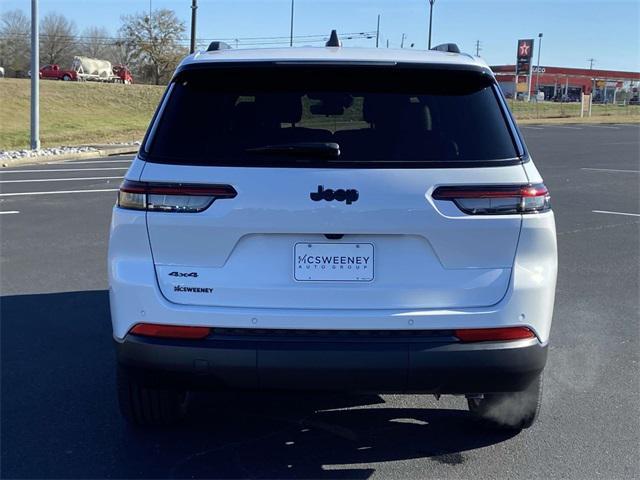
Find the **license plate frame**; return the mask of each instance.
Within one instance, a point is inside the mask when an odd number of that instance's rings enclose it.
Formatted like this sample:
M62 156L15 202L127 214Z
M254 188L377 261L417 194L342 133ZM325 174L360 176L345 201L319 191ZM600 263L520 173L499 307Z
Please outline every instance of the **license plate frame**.
M373 281L375 277L375 251L374 244L365 242L353 243L307 242L299 242L294 245L293 252L293 279L298 282L331 282L368 283Z

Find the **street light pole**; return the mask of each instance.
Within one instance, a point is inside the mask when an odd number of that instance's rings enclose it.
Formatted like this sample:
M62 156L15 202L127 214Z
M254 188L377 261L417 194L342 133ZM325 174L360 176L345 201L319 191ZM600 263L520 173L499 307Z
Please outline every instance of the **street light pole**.
M376 48L380 47L379 46L379 42L380 26L380 14L378 14L377 20L376 39Z
M540 67L540 63L541 47L543 35L543 33L539 33L538 38L539 36L538 53L537 63L536 82L536 96L539 92L539 87ZM537 101L537 96L536 99Z
M294 6L295 0L291 0L291 9L290 28L290 45L292 48L293 44L293 39L294 19Z
M30 132L31 148L34 150L40 149L39 126L39 35L38 0L32 0L31 3L31 119Z
M191 9L192 9L191 22L191 30L190 49L190 53L194 53L196 46L196 12L198 7L197 4L197 0L192 0L192 4Z
M428 49L431 49L432 29L432 24L433 6L435 2L435 0L429 0L430 5L429 24L428 45Z

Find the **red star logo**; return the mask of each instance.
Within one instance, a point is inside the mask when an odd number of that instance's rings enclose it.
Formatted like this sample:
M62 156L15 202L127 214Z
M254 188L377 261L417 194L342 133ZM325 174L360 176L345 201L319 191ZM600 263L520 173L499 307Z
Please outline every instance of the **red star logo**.
M528 43L524 42L522 42L519 47L520 56L528 56L529 54L530 46Z

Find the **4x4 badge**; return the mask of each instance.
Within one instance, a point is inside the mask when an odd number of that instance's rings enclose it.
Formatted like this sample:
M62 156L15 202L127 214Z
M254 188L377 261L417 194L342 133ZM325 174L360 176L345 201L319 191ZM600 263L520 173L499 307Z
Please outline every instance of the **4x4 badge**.
M330 201L336 200L337 201L346 201L346 204L349 205L354 202L358 200L359 196L359 192L354 189L337 189L339 190L327 189L325 190L322 185L318 185L318 189L317 192L311 192L310 195L311 200L315 201L319 201L323 200Z

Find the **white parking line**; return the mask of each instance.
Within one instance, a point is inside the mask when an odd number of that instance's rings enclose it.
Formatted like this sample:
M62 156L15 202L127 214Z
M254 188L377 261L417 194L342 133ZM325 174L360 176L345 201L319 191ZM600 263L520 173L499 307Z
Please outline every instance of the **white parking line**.
M108 177L89 177L67 178L43 179L32 179L10 180L0 180L0 184L9 183L20 183L43 182L48 182L69 181L92 180L120 179L124 177L120 176L110 176Z
M640 171L638 170L629 170L615 169L595 168L581 168L581 170L590 171L612 172L627 173L640 173Z
M563 126L559 126L556 128L565 129L580 130L584 129L581 127Z
M13 214L17 214L21 212L17 211L0 211L0 215Z
M40 173L57 172L88 171L94 171L117 170L128 170L128 167L105 167L103 168L89 168L69 169L65 168L55 169L46 169L24 170L0 170L0 174L7 173Z
M525 126L527 125L520 127L523 128L538 130L545 130L543 129L545 128L541 127Z
M619 129L619 127L612 126L598 125L590 124L586 124L584 125L590 127L595 128L614 129Z
M57 191L31 192L9 193L0 193L0 197L18 196L41 195L69 194L78 193L86 193L109 192L116 192L120 189L93 189L91 190L79 190Z
M620 212L606 211L596 210L592 210L592 214L593 213L610 214L615 215L629 216L640 217L640 214L630 213Z

